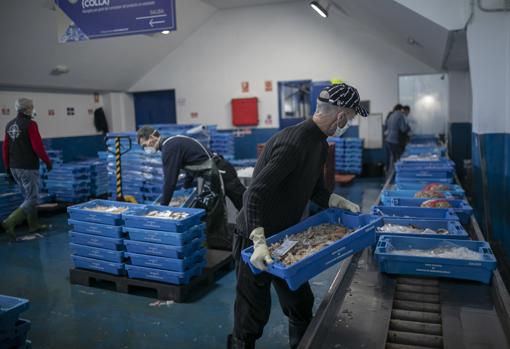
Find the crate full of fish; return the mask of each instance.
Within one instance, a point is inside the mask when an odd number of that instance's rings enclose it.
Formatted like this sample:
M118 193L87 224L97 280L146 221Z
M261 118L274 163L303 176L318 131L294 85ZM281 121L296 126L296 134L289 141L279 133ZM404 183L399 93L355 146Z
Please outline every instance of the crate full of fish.
M383 223L380 217L354 214L338 209L328 209L309 218L277 234L270 237L266 240L272 256L274 263L268 265L267 272L283 279L287 282L291 290L295 290L307 281L338 262L359 251L375 243L375 228ZM249 261L253 251L253 246L242 251L242 258L250 267L254 273L260 273Z
M376 239L378 240L382 235L401 236L428 237L432 238L453 239L469 239L469 236L467 232L460 223L459 221L443 220L430 220L407 218L383 217L382 221L383 225L376 228Z
M372 206L372 214L377 215L391 217L410 218L414 218L432 220L450 220L459 221L459 218L453 209L449 208L427 208L415 207L393 206Z
M122 214L134 209L140 209L146 206L141 205L121 202L104 200L93 200L86 203L72 206L68 208L70 219L95 223L114 225L122 225Z
M73 254L78 256L90 258L103 260L113 262L121 263L124 259L124 251L120 251L109 249L102 248L76 244L74 243L70 243L70 248Z
M202 273L206 263L204 262L195 265L190 269L183 272L179 272L161 269L143 267L139 266L129 265L130 264L125 265L129 278L150 280L165 283L181 285L182 284L189 284L192 278L195 277L200 276Z
M172 245L131 240L124 240L124 244L127 252L146 255L169 258L176 258L181 259L191 255L196 251L200 249L204 246L205 236L197 237L181 245Z
M383 190L381 194L381 200L382 204L387 206L391 206L391 202L393 198L416 198L439 199L454 199L455 197L449 192L444 192L429 190Z
M193 239L202 237L205 233L205 222L191 227L184 231L177 232L156 230L151 229L137 228L126 226L123 229L131 240L145 242L169 245L177 246L181 246L186 244L193 240Z
M390 274L396 274L452 278L478 281L486 284L490 283L492 273L496 266L496 260L487 242L466 240L449 240L391 236L384 235L379 240L375 253L381 271Z
M76 268L92 270L111 274L118 275L125 275L125 264L123 263L114 262L80 256L72 254L71 257L74 264Z
M183 258L172 258L162 257L132 253L128 252L126 256L129 260L130 264L143 267L161 269L179 272L183 272L189 270L198 263L204 262L207 249L203 248L196 251L190 255Z
M21 313L25 312L29 307L29 301L26 299L4 295L0 295L0 338L10 335L14 329L17 321Z
M128 211L122 214L126 227L135 228L148 229L171 232L183 232L196 225L200 224L205 214L205 210L201 209L187 208L170 208L162 206L146 206L143 208Z
M462 198L465 196L465 192L462 187L456 184L445 184L429 182L428 183L416 182L409 183L402 183L394 185L394 190L402 190L423 191L429 191L446 192L451 193L454 197L458 198Z
M456 213L460 220L462 224L468 224L471 216L473 212L472 208L467 201L458 199L439 199L417 198L392 198L390 205L393 206L416 207L425 208L451 208Z

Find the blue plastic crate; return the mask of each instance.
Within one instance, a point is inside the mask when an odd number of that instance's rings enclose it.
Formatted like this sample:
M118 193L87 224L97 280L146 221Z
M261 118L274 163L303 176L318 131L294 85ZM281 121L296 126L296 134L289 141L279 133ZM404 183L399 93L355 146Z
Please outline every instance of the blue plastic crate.
M187 257L180 259L162 257L132 253L126 253L126 257L129 258L130 264L133 265L151 268L161 269L180 272L183 272L192 268L196 264L204 261L206 253L206 248L201 249L196 251L191 255Z
M427 184L433 184L431 183L427 183L423 184L423 182L419 182L417 183L403 183L397 184L395 185L395 189L400 190L410 190L419 191L424 189ZM448 186L448 188L447 192L451 193L454 196L458 198L463 198L465 195L465 193L461 186L454 184L444 184Z
M380 217L368 215L360 215L337 209L328 209L297 224L296 225L266 239L268 245L282 240L286 237L302 232L311 227L326 223L340 224L350 229L355 229L357 230L340 240L288 267L277 261L268 265L267 272L285 280L291 290L296 290L304 283L336 263L361 250L371 245L375 244L375 228L381 225L382 221ZM253 246L242 251L242 258L250 267L255 274L262 272L254 267L249 260L253 252Z
M119 251L82 245L70 243L70 247L73 254L84 257L104 260L108 261L121 263L124 259L124 251Z
M389 206L372 206L372 213L378 215L391 217L410 218L415 218L431 220L450 220L459 221L459 218L453 209L443 208L429 208L411 207Z
M105 224L114 225L123 225L122 214L100 212L84 210L87 208L98 206L107 206L126 207L130 209L139 209L145 207L144 205L133 204L115 201L101 200L93 200L86 203L69 207L68 211L70 218L74 220Z
M125 265L122 263L113 262L79 256L75 255L70 255L76 268L94 270L106 273L117 275L125 275Z
M146 206L144 208L133 210L123 214L122 217L124 219L126 227L164 231L171 232L183 232L196 225L200 224L202 218L205 214L205 210L201 209L187 208L172 208L161 206ZM187 218L180 220L176 220L163 218L147 217L145 215L152 211L163 211L184 212L190 214Z
M129 278L145 279L150 280L173 284L188 284L192 278L201 275L203 270L205 266L205 262L199 263L190 269L184 272L178 272L160 269L150 268L131 265L125 265Z
M397 176L403 177L422 178L431 178L429 177L438 178L453 178L454 168L448 166L438 167L431 166L413 167L399 166L401 167L397 167L396 172Z
M397 274L452 278L478 281L486 284L490 283L493 270L496 268L496 260L487 242L464 240L451 241L453 240L432 239L413 237L402 237L385 235L380 238L375 252L375 256L379 264L381 272L392 274ZM468 248L469 250L481 253L483 256L483 260L457 259L402 255L391 253L391 249L402 250L411 249L430 250L443 246L455 246Z
M428 228L433 230L444 229L448 231L448 234L425 234L405 233L396 231L394 232L383 232L376 228L376 239L378 240L382 235L397 236L419 237L447 239L469 239L469 235L460 223L459 221L445 220L428 220L412 218L383 217L383 224L390 224L407 226L412 225L417 228L424 229Z
M473 212L472 208L467 201L458 199L447 200L451 205L453 210L457 215L462 224L468 224L471 216ZM391 201L391 206L410 207L419 207L424 202L431 199L407 198L393 198Z
M181 246L186 244L194 239L203 235L205 231L205 224L203 223L192 227L186 231L182 232L176 232L160 231L148 229L143 229L128 227L123 228L124 232L127 232L130 239L132 240L146 242L163 244L177 246Z
M439 183L444 184L453 184L454 180L452 176L452 178L448 178L426 177L419 178L413 177L405 177L399 176L397 175L395 180L396 184L415 183L419 183L423 184L431 182Z
M391 200L394 198L414 198L415 194L420 191L418 190L383 190L381 194L381 201L383 205L387 206L391 206ZM444 196L441 198L446 199L454 199L455 197L449 192L441 192Z
M80 221L73 220L69 219L68 224L73 226L73 230L74 232L90 234L102 236L112 238L121 238L123 235L122 226L117 226Z
M31 327L31 323L29 320L21 319L17 319L13 325L6 328L0 328L0 348L4 349L5 348L17 348L18 346L12 344L14 343L24 343L26 339L27 334Z
M27 310L29 306L29 301L26 299L4 295L0 295L0 334L9 331L14 327L21 313Z
M79 233L73 232L69 232L70 241L75 244L84 245L106 249L118 251L123 249L123 239L117 238L111 238L90 234Z
M142 242L133 240L124 240L125 247L128 252L133 253L156 256L170 258L184 258L188 256L194 252L202 248L205 240L204 236L199 238L195 238L191 241L183 245L179 246L175 246L162 244Z

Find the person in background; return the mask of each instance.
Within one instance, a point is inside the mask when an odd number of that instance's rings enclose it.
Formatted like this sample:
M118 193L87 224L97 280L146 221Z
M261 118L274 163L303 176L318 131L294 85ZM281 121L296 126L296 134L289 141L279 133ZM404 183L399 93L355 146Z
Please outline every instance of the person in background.
M19 186L24 198L22 205L13 212L2 223L2 227L12 239L16 239L15 227L27 218L30 234L46 228L46 226L39 224L37 209L37 205L39 193L39 158L45 163L50 172L52 168L52 163L47 154L43 145L41 137L38 130L38 125L33 119L36 114L34 110L33 101L26 98L19 98L14 105L18 115L6 125L3 147L3 159L5 168L7 173Z
M388 169L388 174L393 168L395 163L400 157L403 151L401 147L402 143L402 134L407 134L410 130L409 126L405 119L403 106L399 104L395 106L394 110L387 118L385 128L386 142L390 152L390 159Z
M360 98L357 90L346 84L334 84L322 90L317 100L317 109L313 117L297 125L286 128L275 135L268 141L255 167L252 183L243 197L243 207L238 216L233 251L236 264L236 274L237 278L233 333L228 338L228 348L254 348L256 340L260 338L269 318L271 306L270 287L274 285L284 314L289 318L289 340L291 348L296 348L312 318L312 311L314 297L309 284L305 283L295 291L291 291L284 279L274 278L268 273L253 274L249 266L241 261L241 251L253 244L254 250L250 261L258 269L265 270L272 261L265 239L299 222L310 199L323 208L334 207L359 212L360 206L336 194L330 192L324 187L323 169L327 155L327 136L339 136L346 131L356 114L367 116L367 112L360 104Z
M146 126L139 129L137 133L137 141L146 152L153 153L160 150L162 155L164 182L160 204L168 205L172 198L181 168L188 173L186 183L191 184L189 178L197 177L205 179L204 187L208 190L202 191L199 184L199 198L205 198L194 207L207 209L207 240L209 248L232 249L232 235L227 228L224 200L225 194L239 211L243 207L242 198L246 188L240 181L234 167L220 155L214 154L196 139L182 135L164 138L155 129ZM212 194L207 196L207 191Z
M386 140L386 139L388 135L388 130L387 128L389 116L396 111L402 111L404 106L400 104L396 104L393 109L389 112L387 114L385 119L384 120L383 128L384 142L384 147L386 155L386 174L388 174L390 170L391 164L391 159L392 159L390 146L389 145Z
M409 120L410 108L408 105L406 105L402 107L402 112L405 117L404 119L406 123L408 126L408 131L400 134L400 153L403 154L403 153L408 142L409 142L411 129L410 126Z

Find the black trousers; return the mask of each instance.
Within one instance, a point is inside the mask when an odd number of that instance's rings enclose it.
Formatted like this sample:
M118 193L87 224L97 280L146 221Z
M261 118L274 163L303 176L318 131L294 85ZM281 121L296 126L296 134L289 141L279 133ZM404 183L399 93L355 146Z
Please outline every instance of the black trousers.
M270 288L272 283L276 290L282 310L289 320L289 340L291 348L296 348L299 342L312 318L312 310L314 302L314 297L309 284L303 284L297 291L291 291L284 280L265 273L254 275L248 265L241 260L240 254L241 250L248 247L252 244L250 240L234 233L234 255L236 262L236 272L237 280L234 310L234 330L233 335L236 339L246 343L244 347L253 348L256 340L262 336L264 328L268 321L271 308L271 297Z
M400 144L390 143L388 142L387 144L389 148L390 152L390 164L389 168L392 169L394 168L394 164L399 160L402 154L401 147L401 145Z
M245 191L246 187L242 184L237 176L237 172L233 166L229 162L220 157L215 158L216 165L221 172L222 170L222 176L224 184L226 196L230 199L236 208L236 209L240 211L243 205L242 199Z

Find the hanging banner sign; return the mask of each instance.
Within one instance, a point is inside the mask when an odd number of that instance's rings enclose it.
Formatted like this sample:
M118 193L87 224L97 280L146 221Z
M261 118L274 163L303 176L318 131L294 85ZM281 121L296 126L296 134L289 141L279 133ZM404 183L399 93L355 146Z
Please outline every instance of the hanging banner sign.
M58 41L63 43L110 37L143 34L165 31L176 31L175 0L151 0L147 1L135 0L55 0L57 11Z

